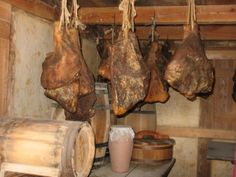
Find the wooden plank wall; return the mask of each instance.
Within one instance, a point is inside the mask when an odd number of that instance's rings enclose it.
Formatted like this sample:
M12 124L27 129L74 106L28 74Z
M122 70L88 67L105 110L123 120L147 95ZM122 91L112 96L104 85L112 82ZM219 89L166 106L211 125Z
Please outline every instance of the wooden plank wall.
M235 68L236 68L236 60L214 60L213 63L215 70L215 76L216 80L213 94L208 99L203 101L202 104L202 118L200 123L204 128L217 129L232 130L236 130L236 105L232 98L233 86L233 80L232 80Z
M215 82L213 94L209 98L205 100L202 99L201 104L201 111L202 109L200 120L200 127L213 130L217 129L226 130L236 130L236 105L232 98L233 86L233 80L232 80L235 68L236 68L236 60L213 60L212 63L215 69ZM197 177L206 177L211 176L211 165L210 161L206 159L207 151L207 146L209 139L205 139L199 138L198 159L198 166ZM233 137L236 134L232 134Z
M7 113L7 105L8 107L7 100L7 94L8 84L9 78L8 80L9 58L10 38L11 9L11 5L0 0L0 116L5 116Z

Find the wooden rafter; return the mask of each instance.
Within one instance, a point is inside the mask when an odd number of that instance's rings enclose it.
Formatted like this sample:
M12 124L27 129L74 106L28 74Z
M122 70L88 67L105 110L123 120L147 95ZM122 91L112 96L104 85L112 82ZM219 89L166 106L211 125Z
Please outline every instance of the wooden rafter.
M51 6L39 0L35 0L31 1L27 0L2 0L14 6L27 12L40 17L48 20L53 21L55 20L55 9Z
M138 25L148 24L151 22L151 18L155 15L156 21L159 24L164 24L168 25L175 24L185 24L187 19L187 6L152 6L148 7L136 7L137 15L135 19L135 24ZM197 20L199 24L236 24L236 4L232 5L201 5L197 6ZM120 11L119 11L117 7L112 7L96 8L81 8L79 12L79 17L82 22L86 24L92 24L90 25L99 24L112 24L114 21L114 16L116 24L121 24L122 20L122 15Z
M204 25L200 26L200 31L201 39L204 40L236 40L236 26L234 25ZM157 26L156 29L155 34L157 37L158 35L160 40L167 40L165 39L172 40L182 40L183 36L183 26ZM148 38L151 34L151 28L149 27L138 27L137 25L136 30L136 35L137 35L139 39L148 39ZM111 38L111 33L105 35L106 40Z

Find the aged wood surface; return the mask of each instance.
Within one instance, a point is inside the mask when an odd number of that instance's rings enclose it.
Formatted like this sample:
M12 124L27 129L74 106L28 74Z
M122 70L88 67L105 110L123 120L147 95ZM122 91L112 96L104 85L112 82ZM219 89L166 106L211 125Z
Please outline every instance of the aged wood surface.
M184 0L177 0L173 1L169 0L160 0L156 1L150 0L138 0L136 3L137 6L161 6L170 5L168 6L175 5L186 5L188 1ZM119 5L120 1L121 0L85 0L78 0L79 4L83 7L91 7L96 6L107 7L116 7ZM205 5L224 4L234 4L235 2L235 0L195 0L195 3L198 5L205 4ZM41 0L48 3L52 5L56 2L55 0ZM59 0L57 1L58 2Z
M10 32L11 12L11 5L7 3L0 1L0 116L4 116L7 114L8 100L8 93L9 69L9 60L10 36Z
M187 6L152 6L148 7L136 7L137 15L135 19L135 25L145 24L149 24L150 22L155 13L155 18L158 24L185 24L187 17ZM200 24L236 24L236 5L232 4L233 5L206 5L208 6L201 5L197 6L197 22ZM121 24L122 20L122 14L117 7L104 7L96 8L81 8L79 12L79 17L82 22L86 24L113 24L115 19L115 24Z
M4 173L1 177L5 177L5 176L4 170L9 172L10 171L21 173L23 173L27 172L29 174L40 174L42 176L55 177L59 177L60 175L60 170L55 168L39 167L37 167L29 165L15 164L7 163L3 163L1 166L1 173ZM6 176L8 176L7 174ZM25 176L24 174L23 176Z
M94 137L92 129L88 123L80 122L43 120L25 119L6 119L0 122L0 137L1 135L0 143L3 144L1 154L1 172L7 171L30 174L49 176L57 176L56 173L60 172L61 175L65 175L71 176L74 171L83 177L88 175L92 166L94 154Z
M214 90L212 95L205 100L201 101L202 106L201 106L203 111L201 116L204 116L201 120L202 124L205 128L214 129L223 129L228 131L230 130L235 131L236 129L236 105L232 98L233 86L233 80L232 80L235 68L236 68L236 60L214 60L213 63L215 70L215 78L216 78Z
M234 130L230 130L212 129L203 128L185 127L172 127L162 126L158 126L157 129L160 133L166 134L173 137L177 137L196 138L204 138L221 139L232 140L236 140L236 132L234 128Z
M147 104L140 108L140 112L139 110L134 111L134 109L132 112L121 118L116 118L117 124L122 125L127 125L131 126L136 133L143 130L151 130L155 131L156 127L156 113L155 104Z
M172 168L175 163L175 159L173 159L169 161L163 161L165 162L154 164L156 165L139 164L131 163L130 166L129 171L126 173L118 173L112 172L110 163L96 170L93 170L90 176L88 177L166 177Z
M108 141L110 128L110 117L109 101L107 84L103 83L95 83L96 96L97 98L95 105L95 114L91 119L91 125L93 129L95 136L95 147L96 147L94 163L93 165L96 167L103 165L104 161L104 159L108 145Z
M208 159L207 161L207 147L209 139L201 138L199 138L198 141L198 152L197 169L197 177L207 177L211 176L211 163Z
M236 32L236 26L232 25L202 25L199 27L200 31L201 39L204 40L236 40L236 35L235 30ZM183 27L182 25L178 25L176 26L157 26L155 30L155 35L161 40L182 40L183 38ZM136 34L139 39L148 39L151 35L151 27L145 26L147 27L136 26L135 31ZM109 33L105 35L105 39L111 39L111 33Z
M47 4L39 0L36 1L36 0L31 1L27 0L2 0L12 5L13 6L23 10L27 12L45 19L52 21L54 21L56 17L56 13L54 8Z
M208 149L207 158L213 160L219 160L230 161L234 161L234 154L236 147L236 143L221 142L213 141L209 141L208 145Z

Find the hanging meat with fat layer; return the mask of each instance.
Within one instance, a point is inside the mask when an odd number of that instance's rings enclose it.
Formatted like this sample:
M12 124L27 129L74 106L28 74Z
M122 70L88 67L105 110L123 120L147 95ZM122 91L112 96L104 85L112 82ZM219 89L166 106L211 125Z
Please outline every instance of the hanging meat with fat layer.
M206 56L200 40L197 23L196 25L195 23L192 31L189 25L184 28L184 38L182 43L176 51L167 67L165 74L165 78L171 86L177 90L186 97L190 99L194 98L198 93L206 93L211 92L213 86L214 78L214 72L212 67Z
M143 60L139 47L138 41L134 33L130 32L128 34L128 38L125 39L124 32L120 32L118 38L111 48L111 61L110 66L111 80L112 102L112 108L115 115L122 115L126 113L130 109L134 107L138 102L143 100L147 93L150 76L150 73L147 67L145 62Z
M158 43L158 42L153 41L151 45L147 58L147 65L150 71L150 79L148 91L144 101L150 103L159 102L163 102L167 101L169 97L167 85L164 80L164 74L165 68L167 64L167 59L162 55L161 51L161 47Z
M81 119L85 120L92 116L93 109L93 105L96 99L95 94L94 83L94 79L92 74L89 70L84 60L81 49L79 41L78 31L74 28L64 29L60 30L58 21L54 25L54 52L50 53L46 58L43 64L43 71L41 77L41 83L45 91L45 95L50 98L56 101L69 113L78 113L78 106L80 110L86 108L85 110L90 111L86 114L82 114L89 117L77 117L77 121ZM90 110L86 104L81 104L81 98L88 95L93 95L94 97L89 96L87 100L89 104ZM74 115L73 119L76 119Z

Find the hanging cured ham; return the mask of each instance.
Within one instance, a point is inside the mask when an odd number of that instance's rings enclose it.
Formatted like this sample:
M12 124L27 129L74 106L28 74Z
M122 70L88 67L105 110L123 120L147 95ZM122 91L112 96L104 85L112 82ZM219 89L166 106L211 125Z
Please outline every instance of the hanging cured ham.
M157 43L159 42L154 41L151 45L146 62L151 74L150 75L150 79L149 86L148 90L147 95L144 101L149 103L160 102L164 102L168 100L169 96L167 86L164 79L164 74L165 68L167 64L167 59L162 55L161 50L161 46Z
M194 98L198 93L207 93L212 91L214 79L213 69L205 54L205 52L201 44L199 35L198 26L195 22L196 19L195 14L194 5L192 0L189 6L189 9L191 26L190 23L184 28L184 38L182 43L179 47L175 52L170 62L167 67L165 74L165 78L171 86L177 90L186 97L190 99Z
M133 19L136 14L134 6L134 0L123 0L118 8L123 11L123 22L122 29L119 33L118 37L112 45L110 43L107 47L107 52L106 56L100 65L99 70L100 75L107 79L111 81L112 108L115 115L119 116L125 114L129 110L134 107L137 103L143 100L146 96L149 82L150 73L145 62L144 61L139 48L139 44L134 32L130 31L131 27L133 30Z
M65 22L60 21L54 24L54 52L50 53L46 58L43 64L43 71L41 77L41 83L45 91L45 95L50 98L56 101L64 108L67 113L67 118L70 119L71 118L70 114L73 114L73 120L86 120L91 117L92 117L94 113L93 106L96 100L95 94L94 83L94 79L92 74L89 70L84 60L81 49L79 39L78 32L75 26L70 24L70 26ZM62 17L66 14L63 10L67 9L65 0L62 0ZM64 17L60 19L68 19ZM85 104L81 102L86 101ZM83 110L83 113L80 112Z
M120 32L119 36L117 40L113 46L111 50L111 78L112 100L112 104L113 112L117 115L121 115L125 113L140 101L142 101L145 97L147 92L149 81L149 71L142 57L141 53L139 49L137 38L133 32L128 32L128 38L126 38L124 32Z
M135 106L136 104L144 99L146 95L148 87L150 73L143 59L139 48L139 44L137 39L134 33L130 31L131 27L133 30L133 19L136 14L134 6L134 0L123 0L118 8L123 11L123 21L122 30L119 34L117 39L112 46L110 54L111 55L110 62L111 83L112 99L112 108L115 115L122 115Z

